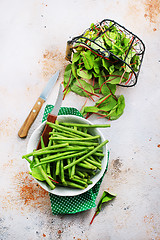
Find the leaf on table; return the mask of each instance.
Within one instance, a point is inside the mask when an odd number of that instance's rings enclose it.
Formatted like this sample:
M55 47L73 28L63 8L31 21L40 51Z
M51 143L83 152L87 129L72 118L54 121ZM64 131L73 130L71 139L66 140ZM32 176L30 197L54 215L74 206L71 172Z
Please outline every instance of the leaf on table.
M111 120L115 120L119 118L123 113L125 106L125 100L123 95L122 95L118 98L118 102L116 106L112 108L112 110L110 112L107 116L107 118L109 118Z
M99 107L99 111L103 111L108 112L109 111L117 105L117 103L116 99L112 96L111 95L108 99L108 100L107 104L101 107Z
M115 194L112 194L106 191L104 191L101 198L100 199L100 200L97 206L96 211L90 223L91 224L92 224L95 217L95 216L99 214L101 210L103 204L108 202L114 199L116 196Z

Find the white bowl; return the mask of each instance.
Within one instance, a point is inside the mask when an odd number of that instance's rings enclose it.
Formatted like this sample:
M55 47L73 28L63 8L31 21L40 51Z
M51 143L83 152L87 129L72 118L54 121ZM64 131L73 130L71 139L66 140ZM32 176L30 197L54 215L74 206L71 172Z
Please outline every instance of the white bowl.
M42 188L51 193L56 195L63 196L75 196L83 193L87 191L93 187L100 179L103 175L105 171L107 164L108 159L107 155L107 151L108 149L106 144L103 148L103 151L104 157L103 157L101 166L102 168L95 176L91 178L92 184L89 184L88 187L83 190L79 189L74 189L66 187L58 187L58 186L53 190L51 190L49 186L45 183L35 179L35 180ZM27 153L29 153L36 149L37 145L43 130L46 122L43 122L33 133L30 138L27 147ZM60 122L69 122L87 124L92 124L91 122L81 117L76 116L72 115L59 115L57 119ZM94 135L100 135L100 143L104 141L105 140L102 133L96 128L90 128L88 131ZM29 164L28 162L29 171L31 171Z

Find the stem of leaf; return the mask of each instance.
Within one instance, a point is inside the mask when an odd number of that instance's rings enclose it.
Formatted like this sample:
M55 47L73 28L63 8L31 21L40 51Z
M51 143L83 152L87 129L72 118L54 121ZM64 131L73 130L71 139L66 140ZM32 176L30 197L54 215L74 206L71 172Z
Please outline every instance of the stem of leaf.
M97 212L95 212L91 220L90 225L92 224L94 219L97 214Z
M101 104L108 98L113 94L109 93L111 94L107 95L107 97L102 100L97 106L97 107Z

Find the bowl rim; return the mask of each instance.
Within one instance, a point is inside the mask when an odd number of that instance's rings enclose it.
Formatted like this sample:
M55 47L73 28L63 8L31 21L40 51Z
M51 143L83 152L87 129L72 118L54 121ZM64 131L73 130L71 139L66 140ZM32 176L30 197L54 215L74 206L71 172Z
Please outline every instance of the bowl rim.
M79 195L88 191L89 190L100 180L104 173L106 169L108 162L108 148L107 143L103 148L104 158L103 156L102 163L102 168L93 178L92 176L92 181L93 183L88 185L88 187L82 190L83 189L75 189L64 187L60 187L56 186L56 188L52 190L51 190L47 184L38 180L34 178L35 181L44 189L50 193L55 195L62 196L74 196ZM40 138L42 132L46 123L46 121L45 121L42 123L35 129L30 138L27 145L27 153L29 153L33 151L36 147ZM77 122L86 123L93 125L93 123L87 119L74 115L58 115L57 120L61 122L64 121L73 122L73 121ZM92 128L93 133L95 133L101 136L101 141L102 143L105 139L101 131L97 128ZM30 166L31 165L27 162L28 167L29 171L31 171Z

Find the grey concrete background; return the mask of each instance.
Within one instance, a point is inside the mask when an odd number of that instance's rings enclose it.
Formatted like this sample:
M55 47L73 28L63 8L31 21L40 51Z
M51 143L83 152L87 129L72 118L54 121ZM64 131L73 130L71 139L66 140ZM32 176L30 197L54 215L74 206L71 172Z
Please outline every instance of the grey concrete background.
M160 185L160 116L159 112L160 86L160 0L137 0L133 1L129 0L85 0L80 1L74 0L62 1L48 0L22 1L0 0L0 150L0 240L7 240L37 240L41 239L84 240L160 240L160 193L159 189ZM101 186L96 202L100 199L102 192L106 190L117 194L116 199L105 206L90 227L89 223L94 213L95 209L73 215L53 216L50 205L48 193L41 189L28 174L27 163L20 157L26 152L26 148L29 138L36 127L40 124L46 104L54 104L59 84L63 79L64 68L68 63L64 60L66 43L69 38L80 34L94 22L100 21L106 18L113 19L140 37L146 45L146 50L143 63L137 85L132 88L118 88L117 93L125 95L126 105L124 113L117 121L111 122L111 128L103 130L105 138L109 139L110 158L108 171ZM59 68L61 72L60 77L55 87L31 128L28 137L22 141L17 134L19 129L47 81ZM63 102L63 106L76 107L79 111L86 100L70 92ZM89 119L95 123L106 123L107 120L93 116Z

